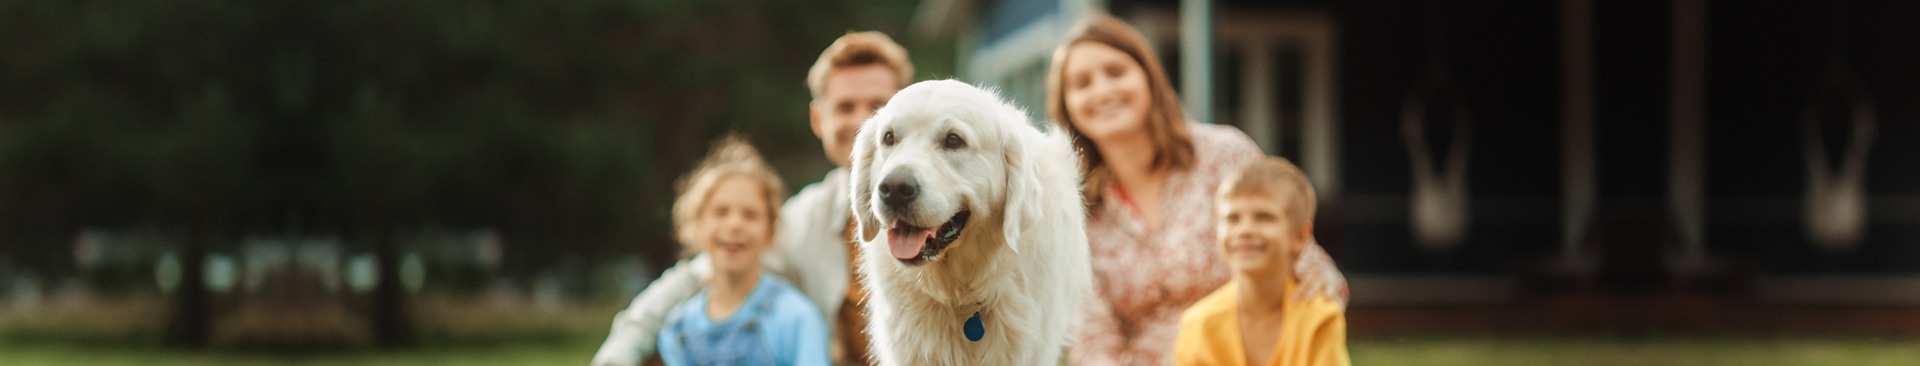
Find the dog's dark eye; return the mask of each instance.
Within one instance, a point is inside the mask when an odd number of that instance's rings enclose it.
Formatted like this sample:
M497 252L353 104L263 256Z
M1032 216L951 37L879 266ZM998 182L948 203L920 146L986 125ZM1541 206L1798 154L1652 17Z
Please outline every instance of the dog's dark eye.
M885 146L891 146L895 144L895 137L893 132L889 131L884 133L881 143Z
M965 141L956 134L952 133L948 133L944 141L943 146L948 149L957 149L965 147Z

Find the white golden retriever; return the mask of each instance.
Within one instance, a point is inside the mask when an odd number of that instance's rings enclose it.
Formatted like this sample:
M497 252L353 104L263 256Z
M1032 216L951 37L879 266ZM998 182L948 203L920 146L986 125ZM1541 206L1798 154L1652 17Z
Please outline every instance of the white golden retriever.
M1084 208L1079 190L1079 160L1064 132L1043 133L1028 123L1025 113L991 93L956 80L924 81L901 90L861 128L854 145L850 193L859 231L861 279L867 288L873 358L882 365L1054 365L1068 343L1076 305L1091 283Z

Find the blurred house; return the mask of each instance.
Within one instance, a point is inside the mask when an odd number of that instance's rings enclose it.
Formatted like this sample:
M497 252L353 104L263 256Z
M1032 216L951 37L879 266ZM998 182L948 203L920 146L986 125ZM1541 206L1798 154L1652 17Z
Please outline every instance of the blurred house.
M1238 126L1268 152L1300 162L1323 196L1316 234L1353 280L1356 331L1459 329L1848 330L1907 333L1920 325L1920 285L1920 152L1920 118L1920 22L1920 3L1887 1L1510 1L932 0L921 2L916 33L957 35L960 77L999 88L1041 121L1048 62L1069 26L1089 13L1108 12L1136 26L1153 42L1195 120ZM1787 319L1742 326L1756 318Z

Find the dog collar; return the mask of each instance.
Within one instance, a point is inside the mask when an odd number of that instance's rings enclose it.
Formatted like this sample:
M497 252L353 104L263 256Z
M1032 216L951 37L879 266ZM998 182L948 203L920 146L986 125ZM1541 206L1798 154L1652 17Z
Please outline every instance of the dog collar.
M963 331L966 338L970 341L976 342L983 338L984 334L984 325L980 318L979 312L974 312L972 316L964 322Z

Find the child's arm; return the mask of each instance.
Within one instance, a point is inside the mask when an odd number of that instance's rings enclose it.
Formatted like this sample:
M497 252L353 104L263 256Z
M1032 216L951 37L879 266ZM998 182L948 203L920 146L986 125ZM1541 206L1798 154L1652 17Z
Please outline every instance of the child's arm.
M1310 362L1317 366L1350 366L1351 363L1346 343L1347 331L1343 312L1335 310L1321 320L1314 333L1314 345Z
M631 302L630 307L616 314L607 340L594 356L590 366L634 366L649 355L655 352L656 337L666 316L673 307L697 294L711 272L711 263L703 254L680 263L664 272Z
M832 366L829 341L830 335L825 321L805 296L795 296L777 303L775 311L779 326L772 334L779 344L776 349L792 358L783 360L782 364L798 366Z
M659 337L657 357L651 357L645 358L650 361L658 360L661 365L673 365L675 366L692 364L685 358L688 356L683 353L684 346L679 343L680 339L676 337Z
M1176 338L1175 344L1172 350L1175 366L1209 366L1214 365L1213 361L1218 355L1208 353L1210 344L1205 338L1205 334L1196 327L1189 324L1189 320L1183 313L1180 332Z

